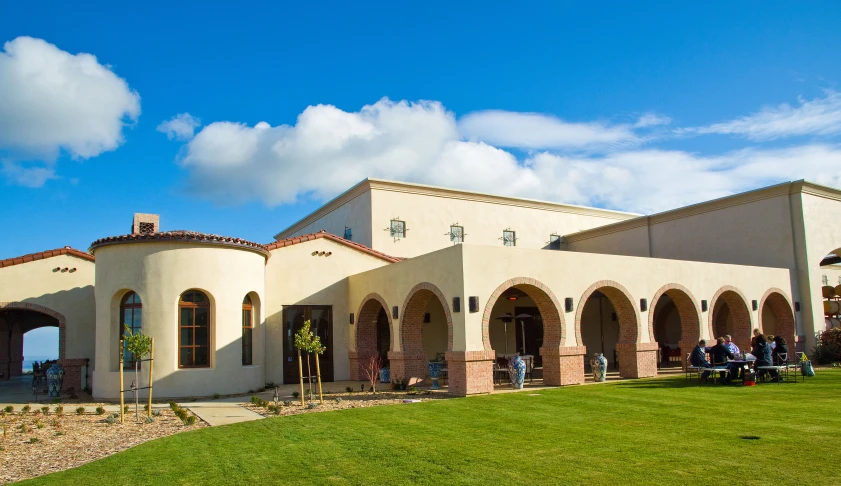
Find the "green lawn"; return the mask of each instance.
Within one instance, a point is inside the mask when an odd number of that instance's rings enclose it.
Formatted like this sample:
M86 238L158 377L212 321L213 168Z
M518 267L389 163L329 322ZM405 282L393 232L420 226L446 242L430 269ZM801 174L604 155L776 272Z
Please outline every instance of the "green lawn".
M755 388L685 385L682 377L630 381L613 384L545 390L533 397L526 392L286 417L195 431L153 441L82 467L32 480L33 484L303 484L643 484L841 484L841 370L818 370L818 375L805 383L761 384ZM741 439L752 434L759 440Z

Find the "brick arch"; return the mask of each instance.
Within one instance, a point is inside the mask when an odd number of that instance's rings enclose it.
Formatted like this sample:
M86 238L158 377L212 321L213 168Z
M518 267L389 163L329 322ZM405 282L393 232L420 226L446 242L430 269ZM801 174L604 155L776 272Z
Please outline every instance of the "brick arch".
M732 339L740 349L750 350L751 331L753 326L753 320L748 305L748 301L742 292L737 287L727 285L720 288L715 294L711 300L708 315L708 329L711 337L716 338L714 330L715 319L716 315L715 310L719 299L722 299L727 305L728 310L732 315L733 326Z
M414 286L408 293L401 308L402 312L400 319L400 350L393 349L389 354L392 376L396 378L405 378L413 382L421 382L427 375L427 358L423 345L423 318L430 300L436 298L442 307L447 321L448 337L447 352L451 352L453 345L453 326L451 312L446 298L439 288L430 282L423 282Z
M482 322L482 336L484 349L488 352L493 351L489 337L489 328L492 310L502 294L511 288L516 287L528 295L534 302L540 312L544 328L544 348L559 348L564 345L565 333L565 324L560 304L552 291L544 284L532 278L526 277L518 277L507 280L498 286L489 297L485 307Z
M356 323L354 349L348 352L350 363L350 380L361 380L365 375L363 368L365 362L376 352L377 340L377 321L380 309L384 310L388 319L390 343L390 349L394 349L394 328L388 306L383 297L377 293L371 293L363 298L356 315Z
M620 328L619 344L635 344L640 342L641 334L639 327L638 311L634 300L629 291L623 286L615 281L603 280L593 284L584 292L579 300L576 312L575 320L576 338L579 345L584 345L581 336L581 321L585 305L595 291L599 291L607 297L615 309Z
M37 304L22 302L0 302L0 310L15 309L28 310L47 315L54 318L58 321L59 335L59 360L66 360L66 318L61 314L49 308Z
M701 338L702 331L701 312L696 299L689 289L679 284L672 283L662 286L655 294L649 307L649 325L650 341L655 342L654 336L655 310L660 298L666 294L674 303L679 315L681 324L681 336L678 344L683 355L681 362L685 367L685 354L690 352Z
M769 305L772 312L775 316L777 320L777 328L774 334L784 337L793 353L796 332L794 312L790 300L783 290L777 288L770 288L765 293L760 301L758 319L760 331L765 333L766 331L763 324L762 315L766 304Z

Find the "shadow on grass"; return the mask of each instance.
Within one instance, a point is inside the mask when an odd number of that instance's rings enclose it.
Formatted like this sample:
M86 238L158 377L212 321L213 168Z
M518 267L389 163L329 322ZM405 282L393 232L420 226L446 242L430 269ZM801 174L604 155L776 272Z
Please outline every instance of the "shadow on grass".
M683 377L675 377L673 378L667 378L640 380L629 380L616 383L614 386L625 388L667 389L693 388L702 387L724 386L726 385L701 384L696 377L688 381Z

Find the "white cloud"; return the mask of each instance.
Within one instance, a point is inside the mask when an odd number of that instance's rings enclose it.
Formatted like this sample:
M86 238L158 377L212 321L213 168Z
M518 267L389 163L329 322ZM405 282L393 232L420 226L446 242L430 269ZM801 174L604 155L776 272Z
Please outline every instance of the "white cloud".
M43 40L29 37L19 37L4 44L0 53L0 149L9 157L4 163L4 171L8 176L12 164L18 168L13 172L32 171L12 161L21 158L31 160L36 157L47 163L38 177L25 178L34 185L45 180L45 171L52 170L51 164L62 150L79 159L89 158L117 148L124 140L122 131L127 122L135 122L140 113L140 97L108 67L99 63L94 55L82 53L73 55Z
M42 186L48 180L57 178L53 167L28 167L21 163L13 161L3 161L0 164L0 171L11 183L27 187L37 188Z
M641 142L629 125L609 125L601 123L572 123L553 116L535 113L524 113L496 110L469 113L458 121L459 132L468 139L481 141L502 147L529 149L560 149L564 148L579 149L617 145L626 145Z
M181 113L168 120L165 121L158 125L157 131L165 133L170 140L178 140L185 141L191 139L194 135L195 131L201 124L200 119L193 116L188 113Z
M671 118L666 116L653 113L647 113L642 115L634 125L635 128L645 128L663 125L667 125L672 122Z
M746 149L713 156L704 156L677 150L649 149L614 150L602 155L562 155L545 151L533 153L522 161L509 152L483 142L467 141L460 135L454 115L437 102L394 102L384 99L357 112L346 112L329 105L310 106L300 114L296 124L273 127L264 121L252 127L240 123L217 122L207 125L187 144L180 162L188 171L189 189L195 194L224 203L234 203L257 199L272 206L308 197L322 202L369 176L508 195L647 213L665 210L779 182L804 178L836 187L841 186L841 146L831 145L808 145L776 150Z
M725 134L741 136L756 141L764 141L796 136L820 135L818 136L835 135L841 133L841 93L828 90L825 97L806 101L799 98L799 105L794 107L785 103L772 107L766 107L754 114L732 120L703 127L687 128L678 130L679 133L698 134Z

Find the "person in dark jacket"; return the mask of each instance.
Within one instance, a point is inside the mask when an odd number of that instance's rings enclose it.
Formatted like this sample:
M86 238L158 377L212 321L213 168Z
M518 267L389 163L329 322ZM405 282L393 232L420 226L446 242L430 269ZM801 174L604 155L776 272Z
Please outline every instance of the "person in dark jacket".
M783 366L787 364L786 361L791 358L788 355L789 351L787 345L787 341L781 336L775 336L774 340L775 346L772 352L773 361L776 366Z
M772 366L772 351L763 334L759 333L756 337L756 343L751 353L756 357L755 366L757 367L768 366ZM778 381L780 378L776 370L770 370L766 371L772 376L773 381Z
M706 358L707 347L706 346L706 341L701 339L690 355L690 365L700 368L711 368L712 366ZM701 377L702 381L706 381L711 371L706 370L702 372Z
M735 355L730 350L725 343L724 338L719 337L715 346L709 348L709 352L715 366L721 365L729 367L728 360L735 359ZM732 382L732 372L729 378L725 372L720 372L720 377L726 385Z

